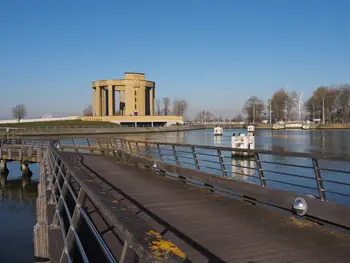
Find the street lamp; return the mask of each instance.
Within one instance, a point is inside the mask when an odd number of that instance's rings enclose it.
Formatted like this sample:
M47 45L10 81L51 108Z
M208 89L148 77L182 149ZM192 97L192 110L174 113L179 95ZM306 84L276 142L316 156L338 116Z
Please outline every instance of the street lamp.
M251 102L253 103L253 124L255 124L255 101Z

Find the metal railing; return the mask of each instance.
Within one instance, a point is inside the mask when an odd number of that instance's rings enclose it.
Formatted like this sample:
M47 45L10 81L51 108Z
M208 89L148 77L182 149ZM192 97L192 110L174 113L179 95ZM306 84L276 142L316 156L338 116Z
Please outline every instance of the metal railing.
M132 154L136 154L146 156L151 159L206 172L212 173L225 178L240 180L257 184L263 187L270 187L314 196L323 201L336 201L347 204L350 200L350 160L344 158L303 153L287 152L276 152L264 150L251 150L235 149L228 147L223 147L192 145L144 141L138 141L119 139L119 147ZM232 157L232 152L239 153L246 153L251 156L243 158L233 155Z
M49 179L50 201L55 207L55 214L51 226L60 229L63 242L63 246L59 262L131 262L127 260L128 253L132 253L137 256L137 262L190 262L168 251L154 253L154 241L159 241L161 237L136 215L134 215L115 200L115 197L107 202L101 195L101 189L91 184L92 180L87 178L84 173L76 172L76 166L80 165L79 159L73 164L68 163L61 155L57 149L57 145L51 144L48 147L46 158L49 174ZM91 215L98 213L100 221L107 225L104 231L99 231L96 226L96 215L93 221ZM111 235L108 243L103 236L107 233L112 233L117 236L115 241L111 243ZM131 227L127 224L135 224ZM116 249L119 244L120 248ZM77 171L81 171L80 167ZM75 166L72 170L72 165Z
M324 156L320 154L299 153L283 151L253 150L234 149L229 147L222 147L184 144L129 140L110 138L77 138L79 139L60 140L61 146L66 149L77 149L87 152L103 152L115 149L119 149L132 154L146 157L155 161L163 162L195 170L213 174L227 179L238 180L253 183L265 188L268 187L312 196L322 201L330 201L348 205L350 196L350 160L345 157L333 156ZM252 157L241 158L236 156L232 156L232 151L237 152L247 152Z

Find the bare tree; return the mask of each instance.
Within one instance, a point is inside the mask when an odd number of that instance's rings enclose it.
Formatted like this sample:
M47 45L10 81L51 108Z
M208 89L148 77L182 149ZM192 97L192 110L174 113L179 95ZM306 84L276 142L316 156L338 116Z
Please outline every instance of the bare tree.
M285 121L289 119L291 112L291 110L295 104L295 101L292 96L288 95L285 90L281 89L273 93L271 105L272 110L273 120L278 121L284 120Z
M197 115L195 119L197 121L203 122L207 122L213 120L214 116L211 112L205 110L201 110L203 111L200 111Z
M93 116L93 114L92 105L88 105L83 111L83 116Z
M251 96L246 102L243 108L243 112L247 115L247 118L248 122L259 121L261 120L261 116L263 111L264 111L264 102L255 96Z
M164 114L165 116L169 115L170 109L170 104L171 102L169 98L168 97L164 97L166 98L163 98Z
M338 100L339 106L342 120L346 123L350 122L349 121L350 103L350 85L341 85L339 89L340 95L339 93Z
M186 111L188 107L188 102L185 100L181 100L180 103L180 108L179 110L180 116L184 116Z
M161 114L161 103L160 99L157 99L156 102L156 111L158 116L162 115Z
M13 118L14 118L19 122L21 122L19 121L27 116L27 112L26 108L24 104L19 104L17 105L16 106L12 108L12 112Z
M173 115L178 116L179 116L179 101L177 100L173 100L173 106L172 111Z
M179 116L184 116L186 110L188 106L188 102L185 100L174 100L173 103L173 111L174 115Z

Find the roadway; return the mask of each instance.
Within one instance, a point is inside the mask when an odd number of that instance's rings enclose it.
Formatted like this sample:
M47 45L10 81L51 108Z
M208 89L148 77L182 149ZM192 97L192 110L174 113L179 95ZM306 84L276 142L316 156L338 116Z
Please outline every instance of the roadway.
M308 221L297 219L290 215L279 213L263 207L253 205L243 201L233 199L185 184L179 181L167 178L151 171L124 163L115 157L107 156L95 156L91 155L65 152L61 154L70 162L72 168L82 170L91 178L91 182L99 182L101 189L101 194L111 194L131 211L143 219L158 232L174 243L185 253L192 262L232 262L247 263L270 262L306 262L310 263L333 262L341 263L349 262L350 254L350 240L348 235L326 229Z

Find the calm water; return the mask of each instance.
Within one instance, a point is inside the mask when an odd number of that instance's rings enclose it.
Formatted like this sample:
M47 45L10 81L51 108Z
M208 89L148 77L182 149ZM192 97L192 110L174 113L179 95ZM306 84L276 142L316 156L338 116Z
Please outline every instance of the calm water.
M321 152L329 154L350 155L350 131L342 130L327 131L311 130L307 131L303 130L276 131L260 130L256 130L256 149L273 150L285 150L297 152ZM212 130L200 130L180 132L170 132L168 133L129 135L128 138L133 139L158 141L169 142L174 142L188 144L209 145L226 146L231 147L231 136L234 131L237 135L238 132L246 133L246 130L230 129L226 129L224 132L224 136L214 138Z
M307 131L301 130L279 131L264 131L256 131L256 149L272 150L277 151L288 151L309 153L316 152L320 152L326 155L333 155L350 156L350 131L338 130L340 131ZM268 179L267 183L268 187L281 189L304 194L318 195L316 183L313 169L289 167L280 164L302 165L312 167L312 163L311 159L264 155L259 155L262 161L274 162L279 164L269 164L263 163L264 175ZM231 147L231 136L233 132L247 132L244 130L225 130L223 137L213 137L213 130L197 130L193 131L150 134L134 135L126 136L130 139L181 143L188 144L223 146ZM237 180L242 180L260 184L259 180L251 176L258 176L255 161L251 159L244 160L231 157L231 152L223 152L225 165L227 170L227 176ZM347 182L349 186L324 181L324 187L330 191L348 195L350 192L350 174L325 171L321 171L322 177L325 180L340 182ZM211 152L215 157L200 156L208 160L201 163L205 171L221 175L220 164L207 164L214 161L218 162L215 151ZM320 168L329 168L338 169L350 173L350 163L342 162L336 162L323 160L319 162ZM350 205L350 198L338 194L330 193L326 193L328 200L348 205ZM194 164L188 164L192 158L192 154L182 153L180 157L180 163L190 168L194 168ZM281 173L289 173L306 177L308 178L294 177ZM166 161L170 163L176 163L170 156Z
M38 169L38 165L31 165L29 166L33 174L31 178L22 178L20 167L17 162L8 163L9 173L6 181L6 176L1 175L0 194L0 262L8 263L11 262L17 263L21 262L34 262L33 233L33 228L36 222L36 201L37 193Z

